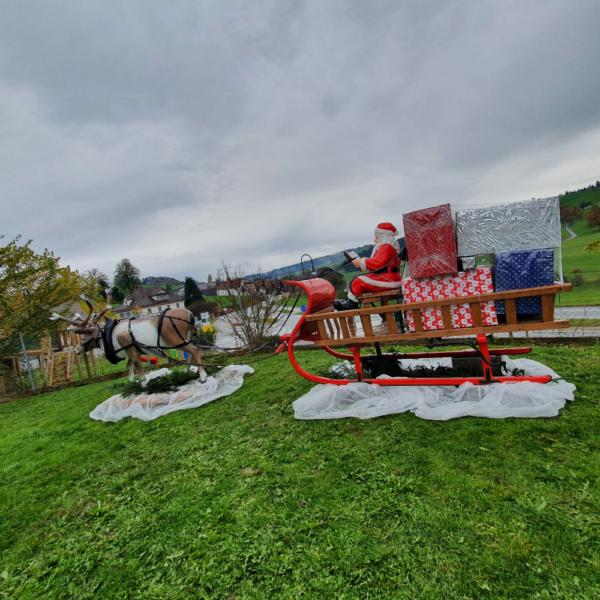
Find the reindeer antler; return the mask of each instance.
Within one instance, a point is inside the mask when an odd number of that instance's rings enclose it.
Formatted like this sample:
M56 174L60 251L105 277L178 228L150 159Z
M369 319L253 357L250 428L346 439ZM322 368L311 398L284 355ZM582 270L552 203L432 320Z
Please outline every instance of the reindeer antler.
M100 311L96 317L96 322L106 314L112 310L112 301L109 288L105 288L105 290L107 301L106 306Z
M80 298L86 303L89 309L89 312L85 320L81 323L80 327L85 327L91 318L94 312L94 307L92 303L86 294L82 293L81 295L80 293Z
M49 319L53 321L60 320L64 321L72 325L77 327L81 326L83 322L83 318L78 315L75 316L80 317L76 320L70 319L59 314L55 312L53 312L51 317Z

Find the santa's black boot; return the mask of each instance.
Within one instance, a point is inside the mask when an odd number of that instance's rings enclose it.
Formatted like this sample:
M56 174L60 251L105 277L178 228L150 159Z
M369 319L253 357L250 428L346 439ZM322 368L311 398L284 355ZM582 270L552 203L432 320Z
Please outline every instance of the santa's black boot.
M343 301L339 300L335 300L333 306L336 311L343 311L359 309L360 305L356 302L351 300Z

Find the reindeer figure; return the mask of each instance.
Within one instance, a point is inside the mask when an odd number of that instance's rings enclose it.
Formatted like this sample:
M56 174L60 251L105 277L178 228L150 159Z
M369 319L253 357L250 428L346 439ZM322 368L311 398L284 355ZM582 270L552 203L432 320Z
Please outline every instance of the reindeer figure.
M107 304L99 313L95 314L93 304L84 293L79 296L89 307L89 313L85 319L77 314L75 319L70 319L53 312L49 320L61 320L70 324L69 328L83 337L74 350L78 355L99 348L103 350L108 360L114 364L128 358L127 368L130 382L134 380L134 366L144 387L148 384L141 359L142 354L148 354L148 349L160 351L177 348L189 353L189 357L186 372L192 363L198 366L201 383L207 382L207 375L202 365L198 349L190 341L195 331L195 319L191 312L186 309L170 309L156 316L113 321L105 316L112 308L109 290L105 290L107 297ZM100 318L105 318L106 323L100 323Z

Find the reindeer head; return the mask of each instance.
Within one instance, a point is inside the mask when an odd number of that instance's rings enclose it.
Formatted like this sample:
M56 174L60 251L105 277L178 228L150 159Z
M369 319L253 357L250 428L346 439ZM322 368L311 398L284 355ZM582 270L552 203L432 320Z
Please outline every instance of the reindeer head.
M112 309L110 290L106 288L107 304L99 313L95 313L93 304L85 294L81 294L80 297L87 305L89 310L88 316L84 318L77 314L75 319L70 319L53 312L49 320L61 320L69 323L68 329L82 336L80 343L76 346L75 350L76 354L82 354L93 349L98 347L97 339L100 329L105 325L99 321Z

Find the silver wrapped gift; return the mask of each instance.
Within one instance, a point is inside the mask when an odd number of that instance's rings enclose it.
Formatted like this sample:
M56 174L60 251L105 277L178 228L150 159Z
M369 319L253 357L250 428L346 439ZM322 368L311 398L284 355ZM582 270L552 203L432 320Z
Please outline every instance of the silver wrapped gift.
M460 257L494 253L506 251L533 250L547 248L561 248L561 231L559 197L548 198L524 201L510 204L456 211L455 216L455 228L457 239L457 252Z

